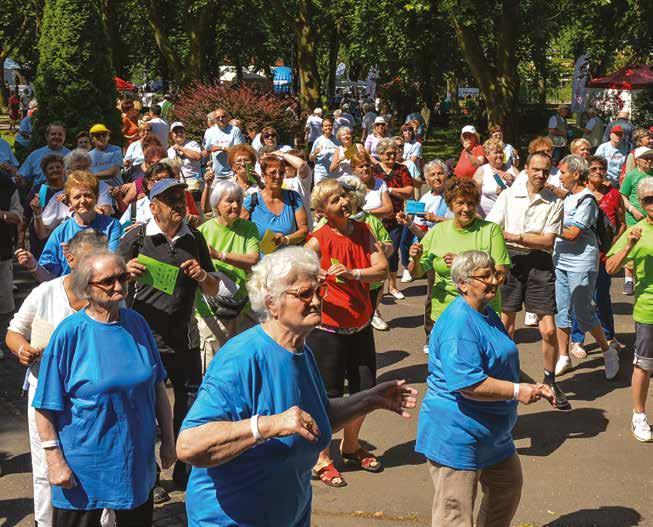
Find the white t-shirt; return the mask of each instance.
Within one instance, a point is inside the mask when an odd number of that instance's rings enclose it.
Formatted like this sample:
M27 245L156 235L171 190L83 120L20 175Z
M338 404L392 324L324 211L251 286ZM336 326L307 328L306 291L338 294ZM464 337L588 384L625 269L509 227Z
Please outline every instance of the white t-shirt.
M283 189L292 190L298 193L303 201L303 205L307 215L309 232L312 230L313 223L311 209L311 186L313 179L313 173L309 168L309 175L303 179L298 175L289 178L285 178L283 184Z
M123 227L127 227L135 223L146 224L152 217L150 206L150 202L149 197L145 196L135 202L136 206L135 222L131 222L131 203L124 212L119 221Z
M423 195L419 201L425 204L425 211L441 217L449 218L453 218L453 214L449 209L444 201L444 197L443 194L435 194L430 191ZM436 223L427 221L421 216L416 215L414 218L414 223L420 226L426 225L428 229L432 228Z
M202 181L201 168L201 161L199 160L195 161L190 159L186 156L181 157L173 147L170 147L167 151L168 158L172 159L179 158L181 162L181 173L184 180L192 179ZM201 152L201 147L196 141L190 140L183 145L184 148L198 152Z
M374 189L367 192L363 209L366 212L370 212L381 207L383 204L382 197L384 192L387 192L387 186L385 182L381 179L375 178Z
M308 136L307 141L312 142L316 140L322 133L322 118L313 114L308 116L305 127L308 129Z
M152 126L152 132L159 140L164 148L167 148L169 143L169 125L164 119L158 118L153 118L149 121Z
M63 284L64 276L42 283L32 290L10 322L9 330L21 335L30 342L33 322L38 319L51 325L54 330L67 316L75 313L68 300ZM30 385L36 387L38 380L39 362L35 362L31 367L28 379Z

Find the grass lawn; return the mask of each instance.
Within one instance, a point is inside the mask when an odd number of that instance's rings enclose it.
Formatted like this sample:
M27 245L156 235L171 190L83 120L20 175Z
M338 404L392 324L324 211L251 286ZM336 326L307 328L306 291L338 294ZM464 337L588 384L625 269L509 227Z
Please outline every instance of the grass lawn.
M1 130L3 131L0 131L0 137L8 142L11 147L13 148L15 136L13 133L10 133L5 130Z
M456 129L436 129L430 131L429 138L423 145L423 157L427 162L435 158L439 158L445 161L450 158L458 158L461 148L459 136L459 131Z

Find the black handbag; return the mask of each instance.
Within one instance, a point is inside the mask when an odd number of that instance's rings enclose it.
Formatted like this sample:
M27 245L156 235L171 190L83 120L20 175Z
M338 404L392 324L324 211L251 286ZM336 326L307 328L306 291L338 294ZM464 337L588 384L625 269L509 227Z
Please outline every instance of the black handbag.
M215 317L222 320L231 320L237 317L248 302L248 298L240 299L222 295L211 297L204 295L204 300L214 314Z

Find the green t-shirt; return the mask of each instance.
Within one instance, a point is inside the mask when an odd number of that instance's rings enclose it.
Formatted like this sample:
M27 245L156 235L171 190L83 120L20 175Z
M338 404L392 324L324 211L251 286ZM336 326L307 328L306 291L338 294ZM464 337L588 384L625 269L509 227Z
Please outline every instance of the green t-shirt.
M434 285L432 288L430 317L435 322L446 308L459 294L451 279L451 270L444 261L443 256L447 253L459 253L470 250L478 250L487 252L494 260L496 265L509 266L511 262L501 228L497 224L480 219L476 219L473 224L463 229L456 228L453 219L438 223L432 228L428 232L421 241L423 252L419 262L420 266L426 271L434 269L435 273ZM500 291L490 305L496 312L500 313L501 303Z
M630 204L646 216L645 212L641 205L637 196L637 188L640 181L645 178L653 176L653 174L649 174L638 169L640 168L636 168L627 173L619 190L621 194L627 198ZM634 226L638 221L630 212L626 211L626 220L627 226Z
M249 254L259 254L258 229L254 223L239 218L229 227L220 224L214 219L208 221L197 228L204 236L208 245L217 251L244 255ZM234 266L217 259L212 259L215 269L223 272L239 286L239 295L246 291L244 286L247 279L247 272L243 269Z
M633 319L637 322L645 324L653 324L653 226L646 218L635 224L643 230L640 238L628 255L627 260L634 263L635 271L635 302L633 312ZM631 226L625 231L607 253L608 258L623 249L627 243L628 235L634 226Z

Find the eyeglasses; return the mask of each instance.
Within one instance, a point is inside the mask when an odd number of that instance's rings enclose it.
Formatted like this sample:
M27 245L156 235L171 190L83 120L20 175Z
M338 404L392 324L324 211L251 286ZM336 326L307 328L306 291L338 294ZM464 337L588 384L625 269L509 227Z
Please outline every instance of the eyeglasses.
M217 120L224 120L226 119L226 115L216 115L215 118Z
M502 283L505 279L506 275L504 271L496 271L488 276L483 276L473 275L469 278L475 279L486 285L490 285L493 278L498 282Z
M312 301L315 295L320 300L325 298L327 294L327 283L322 283L315 287L311 287L290 289L283 292L298 299L303 303L308 304Z
M602 166L593 166L589 168L590 173L591 172L606 172L606 168L605 168Z
M651 195L641 198L640 203L643 205L649 205L653 204L653 196L649 196Z
M245 165L250 164L253 162L249 159L235 159L233 162L234 165Z
M277 170L275 171L267 171L265 172L265 176L273 177L276 176L284 176L285 174L285 170Z
M388 152L384 152L383 155L390 157L396 157L398 155L396 151L386 151Z
M99 286L102 288L108 288L115 285L116 280L122 284L128 281L130 277L130 272L124 272L116 275L109 276L97 281L90 281L89 283L90 285Z
M264 137L264 139L275 138L277 137L276 134L266 134L262 137Z

